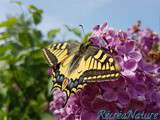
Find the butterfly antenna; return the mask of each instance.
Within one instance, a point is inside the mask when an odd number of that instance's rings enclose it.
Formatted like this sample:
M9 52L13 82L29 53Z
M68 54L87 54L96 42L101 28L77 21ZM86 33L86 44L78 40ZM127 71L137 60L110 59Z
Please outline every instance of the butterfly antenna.
M83 33L83 38L85 35L85 33L84 28L82 24L79 25L79 26L81 29Z

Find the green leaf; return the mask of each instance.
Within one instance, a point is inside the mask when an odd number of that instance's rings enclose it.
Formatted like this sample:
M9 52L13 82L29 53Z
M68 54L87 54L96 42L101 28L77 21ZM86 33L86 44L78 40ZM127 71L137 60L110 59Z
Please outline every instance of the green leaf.
M33 5L29 5L28 8L30 11L37 11L39 9L37 7Z
M1 109L0 110L0 118L3 120L7 120L7 113L8 115L7 111L5 111Z
M51 95L52 95L53 82L53 80L51 78L48 83L48 94Z
M42 19L42 17L40 13L35 12L35 13L32 14L33 20L36 25L40 23Z
M53 116L50 114L46 113L41 116L41 120L53 120Z
M3 61L8 60L6 61L10 60L13 60L13 56L9 55L10 54L5 54L5 55L0 57L0 61Z
M15 2L15 3L20 6L22 5L22 2L18 1Z
M42 19L42 16L43 10L39 9L35 6L33 5L29 5L28 8L30 12L32 15L33 20L36 25L40 23Z
M88 32L90 33L86 34L82 40L82 42L88 44L89 40L88 42L90 36L92 35L92 32Z
M55 37L60 31L60 29L58 27L57 29L53 29L48 32L48 38L51 39Z
M25 47L30 47L31 45L31 43L30 43L32 40L30 33L24 31L24 32L19 33L18 35L18 39L21 44Z
M14 48L13 45L9 44L5 44L5 45L0 46L0 55L5 55L7 51L9 51L10 49L10 51Z
M64 25L64 26L68 31L72 31L72 27L71 29L68 25Z
M67 30L71 32L75 35L80 38L82 38L82 36L80 28L76 27L77 28L73 28L67 25L63 25L66 26L64 27L68 29Z
M22 4L22 2L20 1L12 1L10 2L17 4L15 5L21 6Z
M73 28L72 31L77 37L81 38L82 36L80 28Z
M22 14L14 16L9 18L5 21L0 23L0 27L4 27L2 32L5 32L0 34L1 39L9 37L5 43L0 45L0 83L4 83L4 86L0 86L3 90L0 93L0 119L5 120L19 120L17 119L26 120L49 120L53 119L52 115L48 113L48 103L51 98L48 93L48 83L49 81L47 77L47 65L44 60L42 52L42 48L46 47L50 41L48 40L44 40L42 31L41 31L34 25L40 23L42 19L42 15L43 11L37 8L36 6L32 5L29 12L23 11L22 10ZM50 36L54 36L51 31ZM21 3L16 2L20 5Z
M0 27L10 27L17 23L17 18L13 17L11 18L9 18L5 21L0 23Z
M39 30L33 29L33 31L32 31L34 36L38 39L40 40L43 36L41 31Z
M3 40L9 38L9 33L7 32L3 32L1 33L0 34L0 40Z

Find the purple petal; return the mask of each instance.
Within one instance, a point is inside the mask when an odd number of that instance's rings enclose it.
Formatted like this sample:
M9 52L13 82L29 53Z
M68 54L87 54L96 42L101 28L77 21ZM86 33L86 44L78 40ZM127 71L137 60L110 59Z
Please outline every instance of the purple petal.
M94 27L93 28L94 31L98 31L100 29L100 25L97 25Z
M93 112L84 110L82 110L81 117L80 119L83 120L96 120L97 118L97 114Z
M64 120L75 120L75 115L73 114L68 114L70 115L65 116Z
M123 58L120 56L116 56L115 58L118 64L122 65L123 63Z
M60 90L55 90L53 93L54 100L59 100L57 99L61 98L65 99L66 95L65 93Z
M92 37L88 40L90 41L92 45L99 45L99 41L100 42L98 37Z
M148 91L146 95L146 97L147 101L152 102L160 102L160 92L157 92L157 93L154 91Z
M105 48L107 46L107 42L102 39L101 38L99 45L101 47Z
M66 107L65 106L67 114L74 114L78 112L79 108L79 107L76 102L78 100L76 99L80 99L75 96L77 95L72 95L74 96L71 96L68 100Z
M122 31L121 30L118 34L118 37L122 40L126 40L128 36L126 35L128 34Z
M54 69L50 68L48 70L48 76L51 76L53 74L53 70Z
M127 91L131 99L132 98L137 98L138 94L136 90L133 86L132 84L128 84L128 86Z
M118 97L116 92L112 89L110 88L111 89L107 88L109 89L104 89L106 90L104 94L103 95L104 99L109 102L116 101Z
M118 101L122 106L126 106L129 102L129 98L130 99L127 93L123 92L119 91L121 92L118 92Z
M116 34L114 30L110 28L109 27L108 33L111 38L116 36L114 35Z
M123 70L125 71L121 71L121 74L130 78L133 78L135 76L135 72L133 71L127 70Z
M160 76L160 67L158 67L155 69L155 73L158 75L159 74Z
M127 53L126 48L127 47L121 45L117 47L117 50L120 55L126 54Z
M108 23L106 21L101 27L100 29L103 31L108 25Z
M128 55L128 57L129 57L136 60L138 63L142 58L142 56L140 52L138 51L134 52L130 52Z
M151 49L153 44L153 40L151 38L147 37L143 37L144 42L144 46L148 47L146 48L150 50Z
M138 95L140 96L144 96L146 91L146 86L143 84L138 84L134 85L137 86L135 88L137 92Z
M132 99L130 103L130 106L128 107L132 108L132 110L144 111L145 107L146 106L145 101L140 101L136 99Z
M99 96L95 98L92 104L92 109L91 110L97 113L99 111L103 109L107 109L111 111L116 111L116 107L115 102L109 102L105 100L100 96L99 98Z
M145 80L146 78L145 73L136 73L136 75L134 79L132 81L136 83L137 84L145 84Z
M126 52L128 52L128 53L134 50L135 46L135 41L130 41L126 43L125 46Z
M143 60L142 60L138 63L140 64L138 64L141 69L142 70L147 72L151 72L155 71L156 67L152 64L148 63Z
M122 78L117 79L119 80L113 81L108 82L110 88L114 89L116 91L121 91L125 89L125 80ZM106 91L107 91L107 90L106 89Z
M134 59L130 59L126 61L125 61L123 65L123 66L125 70L134 71L136 70L138 66L137 65L137 61Z

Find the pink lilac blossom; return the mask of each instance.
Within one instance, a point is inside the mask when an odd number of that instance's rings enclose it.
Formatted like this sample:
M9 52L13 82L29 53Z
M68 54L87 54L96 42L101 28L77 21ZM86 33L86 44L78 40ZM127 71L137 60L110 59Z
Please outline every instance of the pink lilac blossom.
M99 110L106 109L113 112L123 111L124 112L131 110L135 110L147 112L160 112L160 59L155 60L148 55L149 52L154 49L155 44L156 45L160 46L160 36L156 33L149 29L142 30L140 24L135 25L129 29L125 32L120 30L121 31L114 30L113 28L109 28L108 24L104 23L102 26L98 25L94 27L93 32L89 40L91 44L96 46L100 48L105 48L107 52L109 48L113 50L111 54L115 59L120 66L122 75L118 80L99 83L93 83L89 84L81 91L70 97L65 107L63 107L65 100L65 94L58 90L53 93L53 101L50 102L50 111L56 116L57 120L102 120L97 118L97 113ZM160 49L155 52L159 53ZM150 59L150 61L147 60Z

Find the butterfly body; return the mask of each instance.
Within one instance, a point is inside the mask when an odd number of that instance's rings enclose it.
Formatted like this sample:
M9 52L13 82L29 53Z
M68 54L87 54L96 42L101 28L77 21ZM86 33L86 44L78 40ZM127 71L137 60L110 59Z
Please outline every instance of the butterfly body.
M62 43L56 43L51 45L43 50L46 59L53 69L54 81L53 80L54 83L53 88L57 88L67 93L68 98L72 93L75 93L83 88L87 83L92 82L99 82L115 80L120 76L119 70L121 69L119 67L111 55L104 50L102 49L97 48L93 46L84 44L81 44L77 42L69 43L66 42Z

